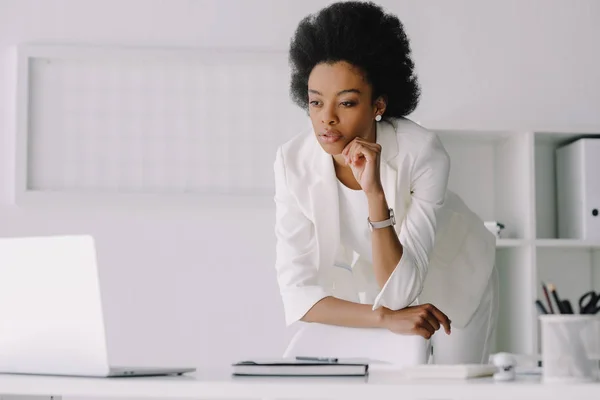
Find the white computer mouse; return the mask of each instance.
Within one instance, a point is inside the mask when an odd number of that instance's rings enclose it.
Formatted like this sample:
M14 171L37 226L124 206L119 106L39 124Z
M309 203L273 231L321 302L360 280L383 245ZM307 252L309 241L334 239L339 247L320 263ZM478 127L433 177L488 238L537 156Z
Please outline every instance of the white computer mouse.
M516 359L512 354L508 353L498 353L493 356L493 364L498 368L498 372L494 373L494 379L498 381L507 381L514 380L516 376Z

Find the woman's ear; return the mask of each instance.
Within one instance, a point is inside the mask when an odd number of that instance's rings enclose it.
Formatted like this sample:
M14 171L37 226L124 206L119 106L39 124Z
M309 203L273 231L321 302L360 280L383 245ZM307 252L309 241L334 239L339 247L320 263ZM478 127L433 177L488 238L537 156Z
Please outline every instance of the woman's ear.
M374 103L374 110L376 114L383 115L385 112L387 104L387 97L383 95L377 98Z

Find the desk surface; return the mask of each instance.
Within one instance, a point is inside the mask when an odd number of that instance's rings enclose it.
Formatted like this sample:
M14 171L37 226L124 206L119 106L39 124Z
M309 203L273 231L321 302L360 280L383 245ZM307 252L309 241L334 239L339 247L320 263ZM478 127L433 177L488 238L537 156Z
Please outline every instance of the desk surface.
M223 399L239 398L318 399L397 399L400 392L403 400L415 399L507 400L559 400L575 398L600 399L600 383L562 384L540 383L539 376L521 376L514 382L496 382L488 378L465 380L406 380L391 372L377 372L368 377L304 378L232 377L228 371L200 371L187 376L160 377L92 378L10 375L0 375L0 394L72 396L85 397L108 397Z

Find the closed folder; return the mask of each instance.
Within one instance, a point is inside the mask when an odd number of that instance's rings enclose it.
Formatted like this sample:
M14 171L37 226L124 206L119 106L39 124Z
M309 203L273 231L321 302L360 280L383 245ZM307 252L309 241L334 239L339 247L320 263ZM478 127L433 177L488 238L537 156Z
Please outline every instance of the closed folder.
M250 360L242 361L232 364L233 370L233 375L254 376L365 376L368 372L368 364L366 361L350 360L337 360L334 362L329 362L289 359L266 359L262 360Z

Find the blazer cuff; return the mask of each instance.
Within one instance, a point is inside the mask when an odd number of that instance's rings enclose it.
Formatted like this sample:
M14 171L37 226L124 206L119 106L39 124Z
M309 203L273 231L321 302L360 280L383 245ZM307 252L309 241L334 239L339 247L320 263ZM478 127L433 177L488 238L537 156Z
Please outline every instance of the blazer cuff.
M333 295L319 286L300 286L302 287L289 288L281 294L283 302L285 315L286 325L289 326L295 322L299 321L317 302L324 298Z
M394 310L402 309L407 307L415 301L422 288L422 284L419 271L414 258L406 248L398 264L378 294L374 301L372 309L375 310L382 306Z

